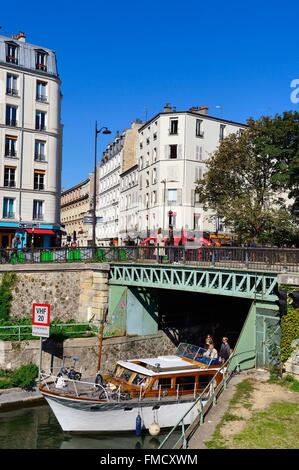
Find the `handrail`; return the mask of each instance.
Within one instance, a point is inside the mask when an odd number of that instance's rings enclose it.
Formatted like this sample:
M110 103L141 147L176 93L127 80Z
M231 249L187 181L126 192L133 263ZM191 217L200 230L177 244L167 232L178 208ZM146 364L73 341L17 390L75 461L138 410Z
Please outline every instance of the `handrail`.
M117 246L102 247L98 246L66 247L19 249L15 250L0 248L0 264L29 264L82 262L113 263L156 263L173 264L171 263L195 266L205 266L232 268L260 269L278 272L299 272L299 248L255 247L213 247L185 245L181 246Z
M96 387L103 390L106 396L106 401L110 401L107 391L102 385L84 381L77 381L64 376L62 377L65 382L70 382L72 383L77 397L78 397L78 391L76 387L76 383L79 384L84 384L93 386L94 388ZM56 376L52 374L45 374L43 371L40 375L40 383L43 383L48 389L49 390L48 384L45 380L49 378L54 382L53 383L61 377Z
M223 388L226 389L228 380L229 380L237 368L238 371L240 366L238 359L236 367L232 370L227 377L227 374L229 367L230 362L235 358L243 354L253 353L252 352L256 353L255 349L250 349L252 350L243 351L239 353L233 354L223 365L216 373L198 397L195 401L180 419L177 423L170 431L159 446L159 449L163 448L165 444L181 424L182 426L182 433L178 440L173 447L174 449L179 442L182 438L187 446L187 441L186 437L189 427L194 423L191 423L185 430L184 418L191 412L193 408L199 404L200 408L198 412L200 419L197 427L201 425L203 421L204 416L208 410L207 405L208 403L210 406L212 400L214 406L216 403L217 393L220 389L220 386L223 385ZM216 388L215 386L215 379L218 374L222 374L223 378ZM203 406L202 402L203 398L208 392L209 398Z
M2 336L14 336L18 337L18 341L21 341L21 334L32 337L32 324L24 325L14 325L0 325L0 341ZM53 323L52 328L58 328L62 330L67 327L73 327L82 326L91 327L91 329L87 329L83 331L77 332L79 331L70 331L66 334L72 335L82 333L91 332L94 330L98 329L100 325L100 321L96 320L91 321L93 322L76 323L72 323L54 324ZM21 332L21 330L26 330L27 328L28 332ZM10 330L13 332L7 331L5 330ZM14 331L18 331L15 334Z

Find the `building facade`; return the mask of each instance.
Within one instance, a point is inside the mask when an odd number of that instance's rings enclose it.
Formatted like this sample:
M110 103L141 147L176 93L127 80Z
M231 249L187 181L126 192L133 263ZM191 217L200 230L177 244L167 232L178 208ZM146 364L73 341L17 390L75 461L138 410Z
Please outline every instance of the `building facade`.
M186 111L178 112L167 104L164 108L164 112L158 114L140 127L137 147L139 175L139 205L138 226L139 236L143 238L156 233L160 226L167 235L169 225L173 225L174 235L179 235L183 229L187 231L187 235L200 234L205 231L214 231L219 228L219 219L210 211L205 212L202 206L197 202L196 187L196 182L202 178L206 170L206 161L213 152L218 148L219 142L232 132L240 132L245 128L243 124L209 116L207 107L194 107Z
M50 49L26 43L23 32L11 38L0 36L0 247L10 247L13 235L18 232L21 237L22 244L47 247L59 244L60 230L60 204L62 147L61 102L60 81L57 69L55 53Z
M141 125L141 121L137 120L132 123L131 128L125 130L121 135L117 135L113 142L109 144L103 153L103 157L97 169L98 183L96 214L97 218L96 233L96 242L105 245L107 245L113 241L120 243L120 229L123 236L125 228L120 226L120 206L121 184L121 174L129 170L136 165L136 147L138 136L138 130Z
M62 192L61 197L61 223L64 227L65 233L62 239L62 244L71 241L76 241L79 246L87 246L92 244L92 205L93 183L93 173L88 179Z
M131 241L138 242L138 225L139 203L138 164L136 164L124 172L120 176L120 190L119 221L120 219L119 228L119 234L120 244L123 245Z

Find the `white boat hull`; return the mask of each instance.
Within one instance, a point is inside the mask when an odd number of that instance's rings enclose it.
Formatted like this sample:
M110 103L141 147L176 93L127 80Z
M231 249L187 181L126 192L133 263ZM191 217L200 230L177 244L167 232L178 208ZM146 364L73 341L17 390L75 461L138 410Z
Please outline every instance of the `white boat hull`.
M95 405L78 403L74 400L70 400L44 395L48 403L56 417L63 431L74 432L131 431L135 431L136 427L136 418L139 412L144 426L147 430L155 420L161 428L168 427L173 427L192 405L192 401L177 403L145 404L132 406L129 402L120 404L117 408L109 408L106 403L102 405ZM198 415L198 409L196 405L187 415L184 419L184 424L189 424L195 420ZM158 409L153 409L155 404Z

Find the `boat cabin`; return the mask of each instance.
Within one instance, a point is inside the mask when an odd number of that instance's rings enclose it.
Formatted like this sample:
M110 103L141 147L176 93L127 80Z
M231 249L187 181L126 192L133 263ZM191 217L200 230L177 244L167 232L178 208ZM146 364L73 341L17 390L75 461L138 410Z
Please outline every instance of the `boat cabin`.
M213 361L203 355L207 351L202 348L184 343L180 343L175 355L164 356L160 356L152 358L134 359L129 361L118 361L113 376L109 376L108 380L123 391L129 393L131 397L140 396L144 398L149 397L157 397L189 395L202 392L216 373L216 385L221 381L221 376L217 373L222 365L216 360Z

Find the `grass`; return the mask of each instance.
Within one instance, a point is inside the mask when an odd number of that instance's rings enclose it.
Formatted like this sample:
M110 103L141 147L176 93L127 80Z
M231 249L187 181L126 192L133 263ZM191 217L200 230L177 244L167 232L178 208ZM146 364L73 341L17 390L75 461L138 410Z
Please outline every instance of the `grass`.
M295 403L284 402L282 403L273 403L264 411L254 414L248 421L244 429L234 437L233 442L233 448L252 449L299 449L299 405Z
M268 383L273 384L277 384L282 386L290 390L290 391L299 392L299 381L296 380L293 376L289 374L283 377L279 377L278 374L276 374L272 372L268 381Z
M235 393L231 401L230 400L230 405L233 407L238 405L241 404L246 407L250 407L252 405L247 401L249 400L254 389L254 388L250 379L248 379L238 384L237 384Z

